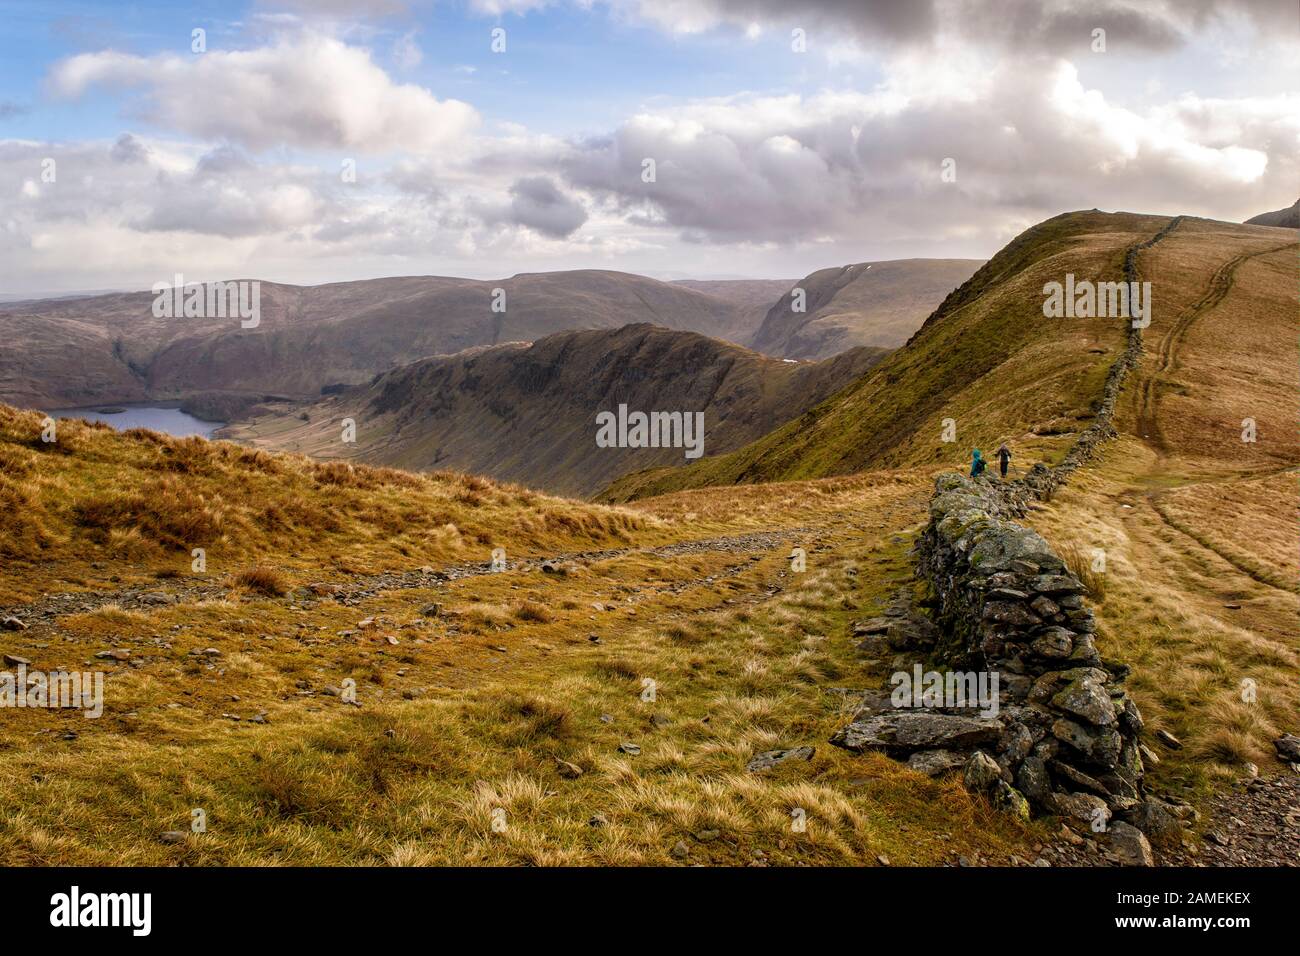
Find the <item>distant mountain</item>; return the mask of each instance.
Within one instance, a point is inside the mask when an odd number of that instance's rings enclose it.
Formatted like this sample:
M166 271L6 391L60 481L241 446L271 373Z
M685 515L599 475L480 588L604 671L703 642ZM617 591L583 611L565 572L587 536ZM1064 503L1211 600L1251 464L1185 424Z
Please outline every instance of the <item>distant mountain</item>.
M96 290L80 290L68 292L37 291L21 293L0 292L0 303L13 303L46 299L64 299L112 294L123 290L117 289L98 289Z
M741 309L740 326L733 335L722 337L746 346L756 333L771 307L795 285L797 280L752 279L706 280L687 279L676 280L672 283L731 303Z
M1246 220L1246 224L1289 228L1300 228L1300 199L1290 207L1261 214Z
M819 359L859 345L893 348L903 345L948 293L968 279L983 262L979 260L953 259L913 259L855 264L820 270L789 286L768 313L748 345L766 354L794 358ZM796 288L803 290L803 311L797 311Z
M365 382L375 374L425 357L511 341L531 341L565 329L613 328L639 321L721 337L748 335L753 321L743 307L728 299L625 272L587 270L517 275L508 279L487 281L440 277L398 277L305 287L266 282L260 283L261 324L244 329L237 318L155 318L152 293L144 292L0 304L0 402L51 407L185 398L196 394L262 397L270 393L304 400L319 395L324 386ZM494 296L505 311L493 311Z
M573 331L544 337L531 344L506 344L426 359L376 377L373 381L305 406L285 404L270 414L228 428L223 434L255 445L416 469L459 469L564 494L588 495L629 470L687 461L684 448L596 447L597 414L626 405L628 412L704 412L704 454L729 451L757 439L857 379L886 355L886 350L859 348L818 364L775 359L702 335L638 323L615 330ZM356 444L340 441L345 417L356 421Z

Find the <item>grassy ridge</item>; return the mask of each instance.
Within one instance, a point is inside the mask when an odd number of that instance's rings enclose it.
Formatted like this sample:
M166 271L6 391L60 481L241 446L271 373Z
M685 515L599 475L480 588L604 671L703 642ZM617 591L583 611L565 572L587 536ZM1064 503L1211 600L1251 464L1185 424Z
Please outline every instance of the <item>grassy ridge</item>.
M1046 320L1042 315L1043 285L1073 272L1079 279L1119 279L1125 248L1157 230L1166 220L1161 217L1080 212L1055 217L1024 232L950 295L908 343L865 376L794 421L738 451L675 469L658 469L625 476L598 496L603 501L623 501L693 487L815 478L878 467L965 462L971 447L1016 441L1025 467L1035 455L1051 458L1067 445L1069 436L1086 425L1107 369L1122 345L1122 323L1106 320ZM942 420L956 421L957 441L941 443Z

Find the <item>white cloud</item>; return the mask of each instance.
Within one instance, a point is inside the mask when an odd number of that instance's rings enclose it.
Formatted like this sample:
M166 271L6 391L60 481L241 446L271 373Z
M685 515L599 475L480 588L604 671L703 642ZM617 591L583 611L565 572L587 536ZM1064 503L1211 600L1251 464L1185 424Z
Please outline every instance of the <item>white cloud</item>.
M59 63L52 72L50 84L58 94L75 97L99 85L142 90L143 100L136 104L142 118L163 127L207 140L229 141L257 150L284 145L307 148L346 149L369 154L401 149L420 153L453 143L474 131L479 116L468 104L452 99L439 100L428 90L412 84L397 84L372 60L368 51L320 34L303 33L279 39L274 45L243 51L211 50L204 54L140 56L111 51L77 55Z
M393 46L393 57L399 68L405 70L411 70L418 66L423 60L423 54L415 39L414 32L408 32L399 37Z
M609 135L589 141L562 161L569 183L602 196L635 219L717 242L792 242L867 235L884 224L894 236L970 229L989 236L1012 218L1043 218L1070 208L1106 207L1230 214L1248 195L1275 196L1295 181L1295 144L1300 125L1300 96L1182 101L1139 111L1118 105L1083 84L1072 64L1042 56L982 70L963 85L955 72L912 85L895 79L875 92L711 100L634 116ZM948 156L957 160L957 183L942 183L939 163ZM643 158L656 160L656 183L640 179ZM953 86L962 86L969 95L951 96Z
M391 79L364 48L302 25L258 48L180 57L101 52L65 59L49 75L52 89L69 97L103 87L123 88L130 111L167 132L72 144L0 141L0 254L30 288L87 288L151 282L177 271L210 277L238 275L308 281L404 272L503 275L526 269L608 266L648 271L796 276L828 264L916 255L987 256L1029 224L1069 209L1098 207L1238 219L1292 202L1300 169L1300 97L1275 76L1231 85L1240 95L1195 95L1176 69L1157 74L1167 82L1150 88L1144 60L1129 76L1111 60L1059 56L1033 46L1008 57L999 40L967 40L947 20L928 28L930 4L879 22L879 37L891 39L887 57L862 52L863 73L881 77L873 86L775 95L741 94L642 108L602 134L571 142L512 121L480 125L473 107ZM679 5L672 0L654 9L674 31L728 23L769 28L789 15L784 4L725 0ZM1183 32L1216 18L1220 4L1198 0L1201 10L1150 8ZM859 16L856 2L806 4L794 12L823 26ZM397 63L414 63L405 34L384 29L368 36ZM1054 18L1029 17L1028 36L1067 23L1072 4L1053 1ZM40 183L40 159L49 155L59 162L58 183ZM357 157L358 183L340 182L342 157ZM840 26L840 42L865 52L873 43ZM528 12L533 0L499 0L499 12ZM940 162L957 159L957 182L941 182ZM641 182L645 158L656 160L657 182ZM619 11L634 11L635 0L615 0Z

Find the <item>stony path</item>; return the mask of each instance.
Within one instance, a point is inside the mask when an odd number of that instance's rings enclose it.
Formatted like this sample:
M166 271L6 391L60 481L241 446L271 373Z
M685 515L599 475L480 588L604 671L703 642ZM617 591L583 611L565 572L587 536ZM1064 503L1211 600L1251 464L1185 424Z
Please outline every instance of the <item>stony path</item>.
M104 591L85 591L50 594L34 602L0 608L0 617L14 617L28 626L47 624L64 615L89 612L110 604L127 610L222 599L229 591L228 586L218 583L176 583L169 586L139 585ZM535 571L573 561L596 562L632 555L668 557L710 553L756 554L783 548L796 539L809 535L815 529L799 527L774 531L763 531L680 542L652 548L625 548L563 553L547 557L535 557L507 563L507 571ZM490 562L476 562L437 568L427 566L409 571L353 575L325 586L322 590L338 603L354 604L385 591L436 587L443 583L493 573Z
M1180 847L1162 856L1161 862L1170 865L1213 866L1300 866L1300 774L1291 773L1267 778L1256 778L1215 798L1209 806L1212 825L1206 833L1206 839L1194 854Z

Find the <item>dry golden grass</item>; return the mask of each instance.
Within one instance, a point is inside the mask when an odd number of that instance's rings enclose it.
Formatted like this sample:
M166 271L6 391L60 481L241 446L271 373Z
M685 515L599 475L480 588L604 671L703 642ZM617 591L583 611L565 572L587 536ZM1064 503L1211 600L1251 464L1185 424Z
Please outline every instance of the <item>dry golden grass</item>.
M284 575L274 568L263 566L259 566L239 572L233 576L232 583L236 586L257 594L274 597L283 596L289 589L288 583Z
M958 852L1001 860L1044 834L1000 817L953 780L933 781L881 756L856 757L824 743L847 717L842 699L822 692L825 681L865 687L881 678L864 672L848 636L848 619L868 613L909 571L904 542L890 542L891 527L865 537L832 510L804 575L791 573L785 547L748 556L714 552L667 557L636 553L586 564L582 575L506 572L464 579L434 591L383 592L353 608L325 600L296 610L284 601L226 601L125 612L108 608L66 620L68 640L39 652L42 666L67 666L111 636L141 661L109 676L107 716L95 722L62 712L10 712L0 737L10 770L0 786L0 848L14 863L401 865L456 864L872 864L881 853L897 864L945 862ZM817 747L813 762L759 776L744 765L758 751L803 744ZM206 812L207 831L170 846L157 840L161 830L187 830L195 807ZM359 708L318 691L354 679ZM430 620L417 611L432 598L444 603L445 613ZM212 646L221 657L195 664L190 651ZM71 727L80 733L75 741L40 732ZM150 634L168 635L168 649L150 643ZM476 625L490 621L495 630L479 638ZM687 846L685 859L671 855L679 840ZM269 725L247 722L263 712Z
M1265 769L1278 767L1271 741L1284 732L1294 732L1300 697L1294 676L1300 671L1300 639L1293 628L1300 606L1296 593L1250 575L1199 541L1229 537L1229 530L1271 527L1279 500L1266 493L1251 494L1253 482L1217 482L1212 486L1188 485L1187 493L1205 509L1181 512L1197 533L1193 537L1162 519L1158 505L1164 495L1179 495L1183 492L1150 492L1134 488L1133 468L1148 460L1144 447L1131 438L1110 445L1103 463L1077 475L1049 507L1034 514L1031 523L1055 544L1077 542L1085 554L1098 547L1106 551L1105 602L1096 605L1102 654L1133 666L1129 683L1150 729L1164 728L1185 742L1183 751L1167 751L1153 744L1163 759L1150 778L1157 785L1184 787L1195 797L1242 775L1248 762ZM1249 562L1261 561L1270 551L1266 544L1252 549L1240 530L1231 532ZM1244 488L1236 510L1222 508L1223 498Z
M1084 549L1075 540L1056 544L1056 550L1068 568L1086 588L1086 596L1096 603L1105 599L1105 573L1098 564L1092 549Z
M208 574L235 573L260 564L273 564L286 576L384 570L455 561L486 561L493 546L507 545L511 557L669 541L667 529L646 514L579 503L476 477L449 473L422 475L339 462L324 463L195 438L179 439L139 429L122 435L102 423L59 421L56 443L40 441L42 415L0 405L0 591L12 602L38 595L54 573L98 587L109 584L95 564L109 564L124 582L169 572L190 576L193 549L205 549Z
M1300 526L1300 507L1297 496L1300 472L1289 470L1281 473L1260 478L1215 482L1203 482L1152 496L1152 504L1164 521L1257 580L1284 590L1300 589L1300 571L1297 567L1297 530Z
M1153 280L1153 318L1144 336L1146 354L1141 371L1147 387L1133 392L1143 400L1133 411L1136 422L1132 429L1197 473L1239 476L1250 472L1273 471L1300 461L1300 439L1295 420L1295 397L1300 386L1294 343L1300 338L1300 314L1295 307L1297 244L1295 236L1273 229L1188 219L1142 257L1142 276ZM1255 423L1255 442L1242 441L1247 418Z
M331 464L144 432L119 437L106 427L62 422L57 447L39 442L39 416L0 407L0 587L12 602L50 592L142 586L180 589L182 602L131 610L111 604L1 638L5 649L48 669L84 668L109 648L106 716L88 721L77 712L7 709L0 717L0 848L13 863L208 864L780 864L937 863L959 852L1000 860L1045 835L995 814L953 780L930 781L881 756L854 757L824 743L848 717L845 698L824 693L825 686L876 686L847 639L849 620L868 615L911 573L906 532L922 523L936 459L922 443L905 450L917 467L804 482L688 491L611 510L473 478ZM1162 276L1147 355L1121 405L1121 437L1028 520L1068 556L1096 597L1101 651L1134 667L1129 684L1151 728L1167 728L1186 743L1149 770L1151 785L1197 799L1255 765L1276 771L1270 739L1298 727L1300 662L1294 556L1294 472L1300 452L1288 424L1294 393L1275 344L1296 320L1276 307L1282 253L1266 251L1276 232L1233 226L1210 231L1197 224L1140 260L1144 276ZM1020 466L1068 447L1119 341L1117 329L1027 327L1023 301L1010 320L1025 337L1020 355L970 354L996 370L917 416L925 435L947 414L983 445L1015 439ZM484 560L498 542L516 557L570 553L565 574L513 571L364 595L357 604L276 597L278 588L375 571ZM602 559L578 553L784 528L785 534L739 550L631 551ZM230 590L187 591L192 547L205 547L214 581L269 568ZM814 760L756 776L744 768L756 751L814 744ZM1109 232L1069 239L1086 261L1107 269L1126 238ZM1222 264L1259 248L1266 254L1241 260L1223 301L1198 309ZM207 811L208 832L163 845L159 831L186 828L194 807ZM1261 442L1244 449L1232 420L1252 416ZM794 546L806 549L809 571L795 575L787 557ZM1094 548L1105 549L1105 572L1091 571ZM806 813L807 831L791 829L792 811Z

